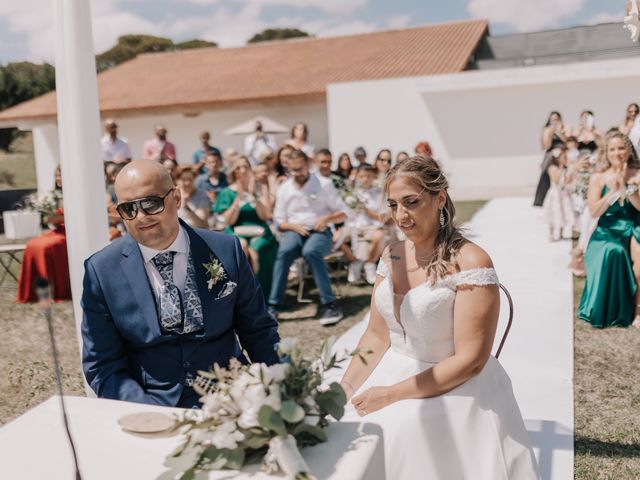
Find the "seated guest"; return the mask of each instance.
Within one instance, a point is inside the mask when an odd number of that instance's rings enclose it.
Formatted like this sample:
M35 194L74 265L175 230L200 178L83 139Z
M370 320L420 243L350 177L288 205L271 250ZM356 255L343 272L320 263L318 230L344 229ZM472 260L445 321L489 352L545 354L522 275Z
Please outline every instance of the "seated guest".
M177 160L175 145L167 140L167 129L162 125L156 125L155 130L155 137L145 142L143 149L143 159L158 161L160 162L168 158L173 160Z
M390 170L392 162L392 155L390 150L386 148L379 151L376 157L374 168L375 166L376 176L375 183L378 187L383 188L385 183L386 177L387 172Z
M332 289L328 269L324 259L332 250L332 234L329 225L347 219L347 208L342 201L331 180L309 173L309 159L302 151L294 150L288 164L288 169L291 176L277 191L274 219L282 235L274 268L273 283L268 302L271 313L277 317L279 307L283 305L289 269L295 259L302 256L311 268L316 285L320 292L320 324L331 325L341 321L343 315Z
M163 168L164 167L170 175L173 180L175 181L175 175L178 164L176 160L174 159L167 158L162 161Z
M127 139L117 136L117 123L112 119L107 119L105 122L105 135L101 138L102 154L102 158L103 162L124 163L131 161L132 155Z
M37 302L38 298L35 289L35 281L39 278L47 279L51 287L51 297L55 301L71 300L71 291L68 262L62 195L61 171L59 165L55 171L55 187L51 197L57 204L52 212L43 215L43 222L49 225L50 231L28 241L23 256L18 281L17 303Z
M206 158L209 153L213 153L218 155L221 160L221 153L219 149L214 146L210 145L210 136L209 132L205 131L200 134L200 141L201 145L193 154L192 159L195 169L195 171L202 174L207 173L206 168Z
M409 158L410 158L408 153L405 151L399 151L396 155L396 163L406 160Z
M315 150L314 146L308 142L308 133L309 135L308 126L302 122L298 122L292 127L290 139L284 143L298 150L302 150L309 158L313 158Z
M354 151L354 157L357 163L356 167L357 166L367 163L367 154L365 149L361 146L358 146Z
M261 198L262 202L268 207L272 213L275 205L275 192L277 191L278 183L275 174L271 173L270 165L267 159L258 163L254 169L255 187L256 196ZM270 155L275 158L274 154Z
M355 174L355 170L351 161L351 159L348 153L344 152L339 156L337 168L334 172L336 175L340 176L346 180L351 181L354 179Z
M200 228L207 228L209 215L211 210L211 203L206 193L195 187L195 176L192 167L184 165L177 167L175 175L175 183L181 193L181 204L177 215L190 226Z
M432 149L428 141L421 141L415 146L414 150L416 155L420 155L430 157L432 157L433 154Z
M377 264L384 249L386 236L384 225L386 207L383 202L384 198L382 189L375 185L377 174L374 166L366 164L358 167L356 177L356 193L359 203L353 216L347 223L351 230L351 248L357 260L349 264L348 282L358 281L364 265L365 277L368 283L373 285L375 281Z
M293 147L288 145L284 145L277 151L276 158L275 170L276 178L279 185L288 179L288 163L292 153L294 151Z
M232 184L220 191L213 210L217 214L222 214L226 225L225 232L234 233L240 237L243 248L250 259L253 267L254 273L266 297L271 288L273 270L278 244L267 222L272 219L272 211L265 201L264 195L257 195L256 184L248 159L243 156L236 160L232 165L229 172L229 178ZM253 232L242 231L239 227L248 227L255 227Z
M191 228L177 218L181 197L168 174L157 162L135 161L127 165L116 178L116 190L119 201L117 211L125 222L129 235L115 241L85 261L82 301L83 315L81 332L83 340L82 363L86 380L98 397L141 403L188 408L200 406L199 395L192 387L198 371L210 369L214 363L226 368L233 357L244 363L255 362L276 363L277 325L267 313L262 294L236 238L228 235ZM214 263L220 266L216 273L205 267Z
M216 200L216 195L224 188L228 186L228 182L226 174L221 171L222 167L222 159L219 153L211 152L206 155L204 162L206 172L197 178L196 185L198 189L206 193L211 203L214 204Z

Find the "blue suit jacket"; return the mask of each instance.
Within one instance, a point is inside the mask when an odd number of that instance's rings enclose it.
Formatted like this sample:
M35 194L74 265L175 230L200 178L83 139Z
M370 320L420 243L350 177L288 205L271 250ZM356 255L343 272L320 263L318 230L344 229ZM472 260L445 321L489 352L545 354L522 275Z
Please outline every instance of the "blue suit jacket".
M82 301L83 368L87 381L98 397L164 405L190 407L198 404L198 397L189 385L198 370L208 370L215 362L225 367L233 356L246 363L241 348L245 349L252 362L274 363L278 361L275 346L279 340L276 321L267 313L262 292L236 237L199 229L195 230L182 223L188 233L204 317L204 331L183 335L161 333L155 299L144 267L142 255L136 242L129 235L117 240L86 260ZM208 291L207 276L202 264L209 262L211 253L221 261L227 277ZM227 297L215 300L229 279L238 285Z

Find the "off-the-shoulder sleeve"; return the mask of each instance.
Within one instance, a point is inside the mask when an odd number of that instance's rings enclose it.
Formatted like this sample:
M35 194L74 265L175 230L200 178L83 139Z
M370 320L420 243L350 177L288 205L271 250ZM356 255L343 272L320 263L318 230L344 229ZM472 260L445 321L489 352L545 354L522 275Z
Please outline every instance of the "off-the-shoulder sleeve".
M441 280L441 283L449 287L455 288L461 285L467 285L482 286L498 284L499 280L496 272L494 268L476 268L474 269L464 270Z
M377 267L376 274L382 277L388 277L390 272L388 267L384 259L380 259Z

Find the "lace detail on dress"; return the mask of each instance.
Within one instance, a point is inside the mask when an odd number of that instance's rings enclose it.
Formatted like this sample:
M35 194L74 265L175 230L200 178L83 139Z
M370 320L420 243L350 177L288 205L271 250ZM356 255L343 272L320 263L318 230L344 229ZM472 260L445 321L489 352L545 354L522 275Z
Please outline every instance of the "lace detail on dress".
M376 274L384 278L388 277L389 275L389 268L382 258L380 259L377 267Z
M476 268L474 269L464 270L452 275L447 276L438 281L437 284L441 286L445 286L455 290L457 286L464 285L484 286L489 285L498 284L499 280L496 272L494 268Z

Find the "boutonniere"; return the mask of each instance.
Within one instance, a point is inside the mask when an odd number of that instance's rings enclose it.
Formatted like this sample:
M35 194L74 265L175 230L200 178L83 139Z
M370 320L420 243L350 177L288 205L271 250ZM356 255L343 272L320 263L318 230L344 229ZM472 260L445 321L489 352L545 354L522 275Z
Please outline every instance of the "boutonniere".
M220 281L225 278L226 274L222 265L220 261L216 258L210 255L210 263L204 263L203 266L205 269L209 278L207 284L209 292Z

